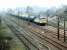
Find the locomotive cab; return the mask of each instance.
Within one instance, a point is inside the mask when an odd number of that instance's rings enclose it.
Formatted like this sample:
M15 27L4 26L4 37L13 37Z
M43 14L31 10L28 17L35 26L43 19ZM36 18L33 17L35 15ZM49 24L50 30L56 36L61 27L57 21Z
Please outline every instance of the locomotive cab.
M44 18L35 18L34 21L36 24L43 26L47 24L47 19L43 17Z

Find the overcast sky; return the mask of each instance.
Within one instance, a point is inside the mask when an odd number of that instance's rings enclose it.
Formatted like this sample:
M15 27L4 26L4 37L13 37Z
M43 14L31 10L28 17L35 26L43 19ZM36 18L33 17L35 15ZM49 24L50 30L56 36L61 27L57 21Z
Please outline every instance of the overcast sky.
M67 0L0 0L0 9L3 8L11 8L20 7L33 6L48 7L57 6L63 5L67 5Z

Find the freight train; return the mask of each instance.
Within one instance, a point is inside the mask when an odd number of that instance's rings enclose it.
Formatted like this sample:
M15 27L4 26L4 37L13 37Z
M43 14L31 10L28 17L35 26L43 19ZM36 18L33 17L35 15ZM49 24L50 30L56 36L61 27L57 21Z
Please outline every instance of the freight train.
M34 23L41 26L45 26L47 23L47 18L43 17L39 17L33 16L24 15L20 15L18 16L16 15L14 16L24 20Z

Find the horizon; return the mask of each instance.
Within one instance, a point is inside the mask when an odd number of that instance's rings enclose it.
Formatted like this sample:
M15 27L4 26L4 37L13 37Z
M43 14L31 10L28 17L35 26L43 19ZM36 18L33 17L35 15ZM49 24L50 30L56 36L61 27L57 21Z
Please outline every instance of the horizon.
M0 9L5 8L3 9L11 8L22 7L33 6L44 7L48 8L53 7L58 7L63 5L67 5L67 1L65 0L0 0Z

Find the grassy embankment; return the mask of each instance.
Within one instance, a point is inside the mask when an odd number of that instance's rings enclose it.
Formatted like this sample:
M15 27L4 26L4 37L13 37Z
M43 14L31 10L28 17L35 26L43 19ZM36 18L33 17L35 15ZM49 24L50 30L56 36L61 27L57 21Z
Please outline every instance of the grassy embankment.
M18 38L12 33L14 32L11 32L11 31L3 21L1 24L0 22L0 50L27 50L27 48L23 45L25 44L22 44Z

